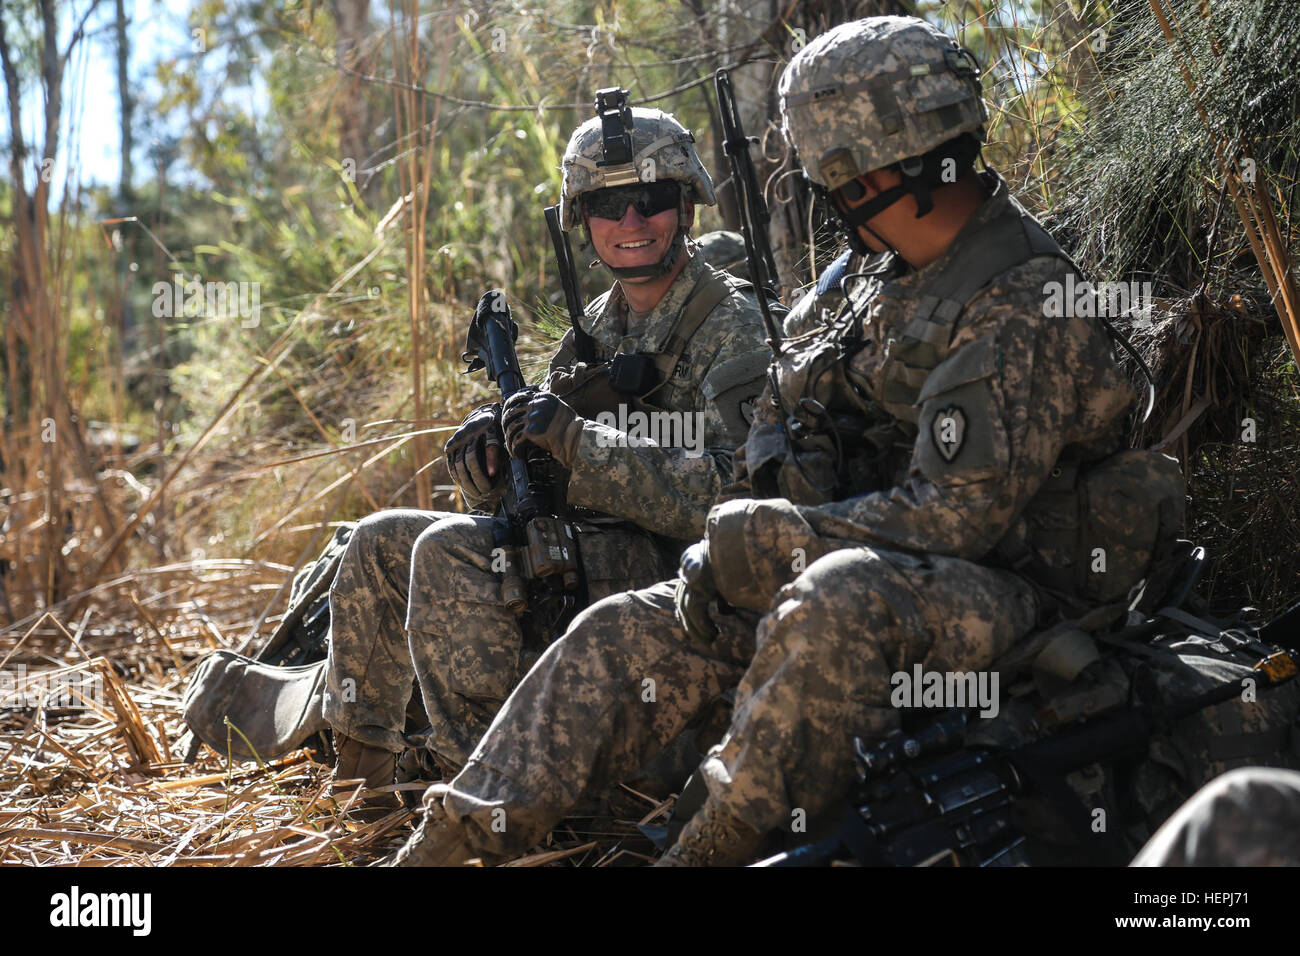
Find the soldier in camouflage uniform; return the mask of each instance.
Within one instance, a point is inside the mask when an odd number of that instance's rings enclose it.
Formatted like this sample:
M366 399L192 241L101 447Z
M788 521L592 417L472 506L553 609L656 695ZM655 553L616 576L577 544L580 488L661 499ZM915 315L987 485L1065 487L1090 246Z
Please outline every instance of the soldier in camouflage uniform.
M602 261L619 281L587 307L585 327L594 341L595 363L579 364L572 329L561 342L543 386L514 395L504 410L495 403L475 410L445 446L449 470L472 509L493 511L507 470L501 448L528 441L550 452L567 473L567 504L573 510L590 601L671 575L683 547L701 534L708 506L729 476L731 451L746 436L748 408L760 392L768 354L753 288L711 268L685 247L696 203L715 204L713 186L692 145L693 137L669 113L637 108L624 115L634 159L618 167L605 163L599 117L577 128L563 157L562 224L569 231L582 224ZM500 577L494 571L490 517L393 509L360 521L330 591L332 621L324 715L342 738L335 780L364 778L370 787L392 784L396 755L406 747L403 718L416 679L432 729L431 748L445 765L460 766L519 677L536 658L545 635L528 634L502 600ZM695 432L675 431L694 448L629 441L614 411L620 401L635 409L693 417ZM612 391L610 364L641 357L644 375L633 390Z
M1064 610L1123 597L1144 575L1154 552L1181 520L1182 481L1173 459L1142 453L1118 453L1134 394L1115 361L1105 330L1096 320L1045 316L1046 284L1063 280L1074 266L993 172L975 173L985 117L972 57L921 19L885 17L845 24L809 43L790 63L779 86L786 129L814 185L828 193L856 253L792 311L775 379L758 404L746 445L735 454L735 481L709 515L705 538L684 554L679 580L606 599L581 614L516 689L459 776L425 794L426 819L394 862L433 865L506 857L533 844L587 793L598 792L657 752L709 701L739 682L732 725L722 744L702 766L710 796L661 863L732 864L754 859L768 835L834 808L852 785L851 739L875 739L900 723L891 699L891 674L900 671L979 671ZM888 253L872 275L851 275L871 253ZM1087 482L1103 479L1112 493L1087 497ZM1103 547L1105 574L1085 557Z
M1207 784L1167 821L1135 857L1132 867L1182 866L1300 866L1300 772L1272 768L1252 767L1230 771Z

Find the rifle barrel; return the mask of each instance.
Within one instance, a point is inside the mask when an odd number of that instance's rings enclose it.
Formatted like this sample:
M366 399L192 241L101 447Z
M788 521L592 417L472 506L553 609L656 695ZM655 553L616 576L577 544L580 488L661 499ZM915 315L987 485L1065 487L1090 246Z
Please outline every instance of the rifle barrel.
M731 167L733 188L736 192L740 228L757 294L758 303L771 350L778 357L781 352L781 333L768 306L766 290L775 284L777 272L764 226L770 220L758 184L754 165L728 73L720 68L714 78L723 130L723 146Z
M590 335L582 327L580 321L584 313L578 289L576 269L568 236L562 228L559 215L559 205L545 207L544 214L555 253L567 310L574 335L574 349L580 361L590 364L595 360L594 346Z

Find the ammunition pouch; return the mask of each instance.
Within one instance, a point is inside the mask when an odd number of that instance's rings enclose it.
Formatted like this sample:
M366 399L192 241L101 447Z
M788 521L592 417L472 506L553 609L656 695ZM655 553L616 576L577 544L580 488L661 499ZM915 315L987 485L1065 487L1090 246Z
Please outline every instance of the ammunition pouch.
M621 395L639 395L647 393L659 384L659 377L652 358L648 355L620 353L615 355L610 364L609 383L612 390Z
M561 380L567 389L555 393L582 418L594 421L602 413L618 414L619 406L625 406L630 411L636 410L645 411L650 408L634 394L620 391L615 386L612 373L618 358L633 358L650 360L648 356L632 355L617 356L612 361L582 368L575 376Z
M751 487L758 497L783 497L803 505L818 505L888 488L894 484L891 455L892 443L902 437L896 423L883 419L874 421L861 413L822 414L820 427L812 427L803 419L788 423L786 428L763 426L752 430L746 449Z
M1121 600L1158 565L1172 555L1182 526L1185 506L1185 486L1176 460L1152 451L1124 450L1091 464L1069 455L1063 455L1017 522L993 551L1009 568L1016 570L1070 607L1099 605Z

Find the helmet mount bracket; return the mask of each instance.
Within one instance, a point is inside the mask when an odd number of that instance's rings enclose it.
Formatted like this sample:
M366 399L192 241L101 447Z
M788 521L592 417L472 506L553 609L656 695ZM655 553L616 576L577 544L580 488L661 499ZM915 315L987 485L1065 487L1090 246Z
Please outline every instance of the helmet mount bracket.
M641 181L633 162L632 130L633 126L632 112L627 102L628 91L617 87L600 89L596 94L595 111L601 123L601 141L603 160L597 164L603 170L605 187L635 185Z

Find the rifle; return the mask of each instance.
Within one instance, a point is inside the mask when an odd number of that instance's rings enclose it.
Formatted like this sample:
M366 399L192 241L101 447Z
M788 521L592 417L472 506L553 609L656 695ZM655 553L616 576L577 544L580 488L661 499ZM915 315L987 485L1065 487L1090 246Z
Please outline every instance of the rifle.
M714 76L723 132L723 149L728 157L739 210L739 222L751 275L758 290L757 298L768 338L768 345L778 358L781 352L781 333L770 312L764 290L777 287L777 272L767 233L770 217L758 182L756 170L748 148L758 140L746 137L728 73L720 68Z
M577 608L582 579L575 535L571 524L554 512L553 458L541 450L534 449L509 457L509 471L499 513L493 524L494 568L503 574L502 600L517 616L530 609L539 612L541 626L548 631L561 625ZM480 298L468 331L462 360L467 362L466 374L485 369L489 379L499 387L503 402L525 387L515 348L519 330L502 291L490 290Z
M1206 692L1161 706L1128 706L1099 713L1039 739L1008 749L966 746L966 711L947 710L916 733L894 732L868 750L858 738L854 741L859 787L834 836L771 857L756 866L820 866L849 855L865 866L955 865L966 866L1024 866L1030 863L1026 842L1012 815L1017 798L1033 792L1079 804L1065 782L1065 775L1097 763L1142 758L1152 737L1184 718L1241 694L1241 684L1229 681ZM1296 676L1300 603L1244 640L1227 630L1219 635L1238 649L1258 656L1254 669L1263 690L1282 685ZM1107 830L1112 855L1119 852L1112 830ZM1080 834L1088 829L1082 816L1078 817Z
M545 207L544 214L554 249L566 305L574 335L574 348L579 361L591 365L595 360L595 351L591 336L582 328L580 321L584 313L579 292L576 268L568 236L561 227L558 205Z

